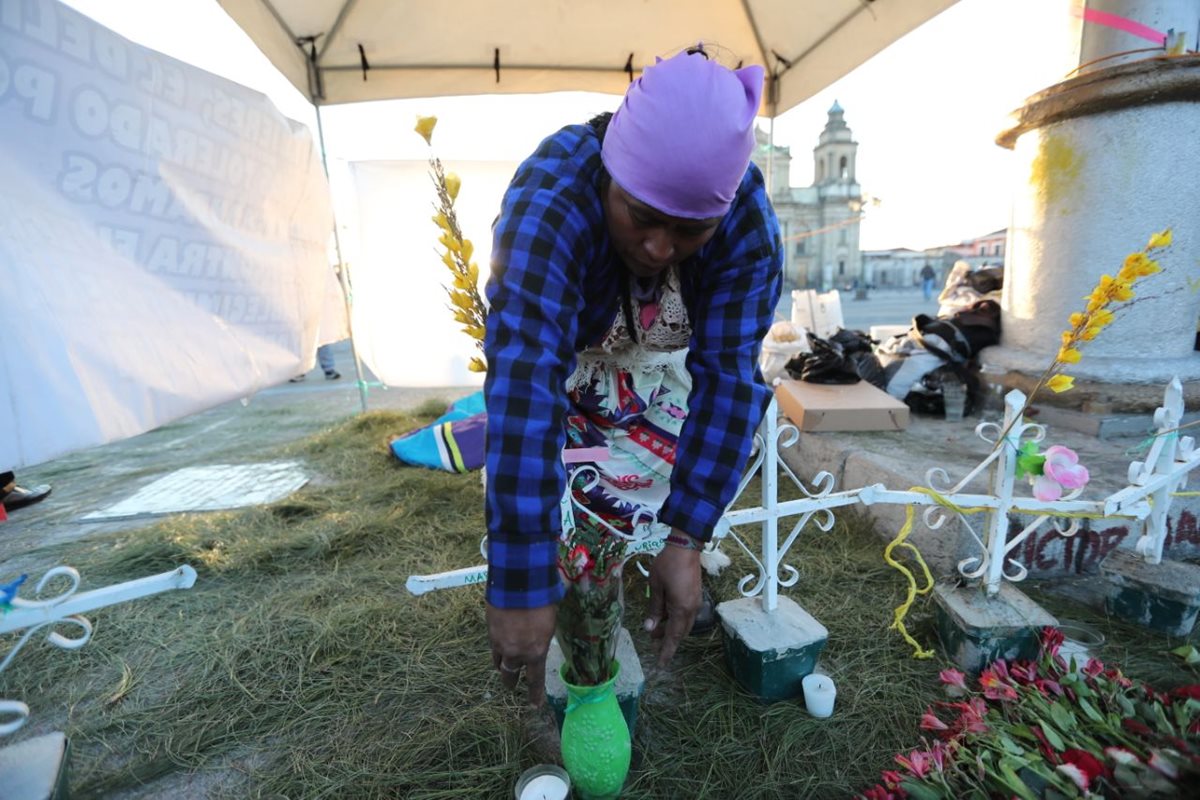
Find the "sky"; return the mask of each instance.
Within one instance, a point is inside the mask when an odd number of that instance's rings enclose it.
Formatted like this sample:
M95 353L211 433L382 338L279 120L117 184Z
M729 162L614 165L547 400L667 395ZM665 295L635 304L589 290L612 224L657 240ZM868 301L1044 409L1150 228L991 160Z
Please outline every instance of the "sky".
M958 242L1008 226L1013 179L1013 154L993 144L1008 115L1031 94L1057 82L1074 66L1069 16L1070 0L963 0L897 42L819 94L780 116L775 122L775 143L792 147L792 185L805 186L812 182L811 150L836 98L859 145L857 171L864 193L882 200L862 222L861 244L864 249L903 247L919 249ZM550 132L616 106L616 96L573 92L545 95L433 98L364 103L322 109L326 147L331 159L348 161L425 159L428 150L411 129L417 113L438 115L437 153L446 160L519 162ZM67 4L134 41L265 93L284 114L314 127L314 109L267 60L214 0L66 0Z

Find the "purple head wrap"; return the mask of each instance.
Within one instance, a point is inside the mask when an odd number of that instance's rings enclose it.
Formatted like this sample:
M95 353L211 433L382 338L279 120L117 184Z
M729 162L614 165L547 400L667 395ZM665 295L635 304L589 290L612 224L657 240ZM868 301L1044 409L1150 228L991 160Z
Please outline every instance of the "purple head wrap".
M622 103L609 122L602 148L602 162L619 186L640 201L668 215L694 219L722 217L728 210L747 168L754 143L754 121L762 93L764 70L755 64L732 72L702 55L684 52L647 68L628 89Z

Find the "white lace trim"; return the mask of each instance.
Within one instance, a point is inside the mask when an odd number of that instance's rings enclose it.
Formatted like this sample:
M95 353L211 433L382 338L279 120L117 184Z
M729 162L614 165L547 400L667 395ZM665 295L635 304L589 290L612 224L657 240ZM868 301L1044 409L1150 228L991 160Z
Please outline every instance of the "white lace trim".
M638 345L646 350L657 351L668 351L687 348L691 337L690 321L683 301L677 267L673 266L667 271L658 302L658 312L648 330L639 330ZM635 345L629 333L623 311L618 309L613 322L600 345L590 349L586 352L614 353ZM634 320L639 319L642 305L636 298L631 300Z
M576 367L567 382L566 388L568 392L585 389L602 376L606 376L617 370L632 374L635 379L656 374L681 373L686 374L686 362L688 351L684 349L665 352L647 349L635 344L621 351L613 353L586 351L578 355Z

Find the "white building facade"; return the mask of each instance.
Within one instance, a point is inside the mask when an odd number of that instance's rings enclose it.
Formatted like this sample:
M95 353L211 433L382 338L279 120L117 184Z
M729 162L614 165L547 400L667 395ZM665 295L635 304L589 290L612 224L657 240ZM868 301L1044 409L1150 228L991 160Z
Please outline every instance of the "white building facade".
M753 159L766 176L770 168L771 198L781 225L785 249L785 289L808 288L825 290L866 284L859 247L859 232L863 199L856 175L857 143L845 121L843 109L836 101L828 113L828 120L813 151L815 182L808 187L791 187L790 182L790 148L775 146L773 159L765 135L759 130Z

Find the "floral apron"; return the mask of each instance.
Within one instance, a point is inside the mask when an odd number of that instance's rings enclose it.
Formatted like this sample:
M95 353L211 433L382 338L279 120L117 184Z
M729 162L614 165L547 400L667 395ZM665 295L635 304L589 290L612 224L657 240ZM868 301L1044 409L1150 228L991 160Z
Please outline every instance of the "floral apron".
M576 476L570 489L575 502L623 533L632 534L636 524L652 520L668 496L678 437L688 411L687 402L692 383L686 364L691 327L681 293L677 267L671 267L656 286L644 287L631 276L631 306L633 321L638 327L636 341L629 332L625 316L620 310L602 341L577 355L577 366L567 382L569 408L565 423L567 448L608 447L608 459L566 466ZM589 515L575 512L575 522L582 525Z

